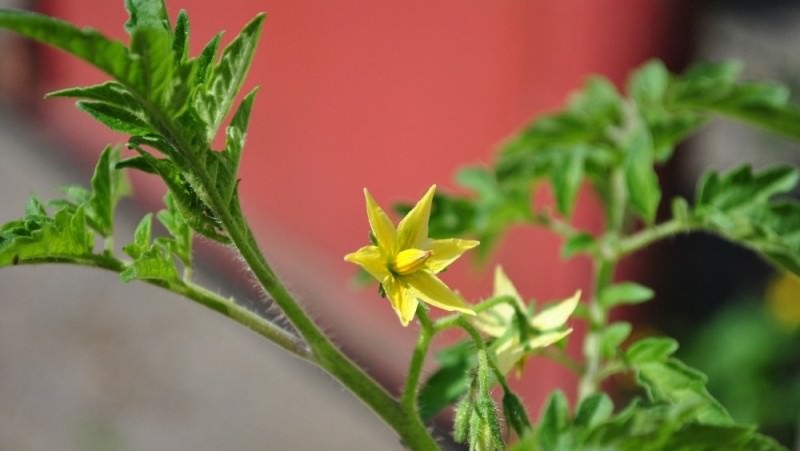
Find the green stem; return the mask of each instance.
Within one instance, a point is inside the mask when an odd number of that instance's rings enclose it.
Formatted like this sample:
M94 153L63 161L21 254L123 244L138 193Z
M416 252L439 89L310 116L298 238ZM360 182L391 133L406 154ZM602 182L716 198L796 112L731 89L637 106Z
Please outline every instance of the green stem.
M294 299L272 270L256 244L254 237L244 218L233 216L214 189L208 189L214 208L232 241L258 281L281 309L293 326L307 342L318 364L349 389L400 435L406 445L415 450L436 450L440 448L425 427L418 415L409 415L402 410L399 403L382 387L336 347L330 340L316 325ZM202 177L206 182L208 177Z
M317 364L350 390L401 436L407 446L416 450L440 450L439 446L428 431L418 415L408 415L400 408L400 404L381 386L334 345L295 300L274 272L261 252L254 235L243 214L237 198L235 206L225 201L217 190L215 180L211 178L197 158L192 156L211 151L207 148L193 149L182 136L179 127L175 127L161 112L146 101L146 96L140 96L150 115L155 118L163 134L185 159L187 163L207 194L210 206L217 215L232 243L249 267L258 282L280 308L294 328L307 342Z
M617 253L610 255L606 252L600 252L593 257L594 273L594 286L593 295L587 306L589 328L584 339L583 346L584 359L583 372L579 381L578 390L579 402L597 391L600 382L599 375L603 365L602 346L602 333L606 326L608 313L599 301L599 295L612 283L616 264ZM611 194L608 207L608 215L605 233L602 241L606 243L615 243L623 232L626 211L627 189L623 172L621 168L612 173L610 183Z
M402 397L401 403L405 411L410 415L418 415L417 395L421 372L434 332L433 324L428 317L424 306L420 304L417 309L417 316L420 326L420 334L413 352Z
M305 360L313 361L313 356L307 346L299 338L237 303L231 298L226 298L193 284L188 284L181 281L170 281L154 279L150 280L139 279L151 285L159 287L188 298L242 324L292 354ZM117 273L122 272L125 268L124 262L110 255L87 254L79 257L72 256L62 257L52 256L37 258L22 259L16 264L48 264L53 263L78 265L107 270Z
M690 231L692 227L683 222L673 218L673 219L664 222L653 227L646 228L619 241L616 248L616 258L621 258L647 246L661 239L681 233Z
M478 330L466 319L462 315L457 322L457 326L463 329L471 338L479 350L486 354L489 367L495 376L498 382L506 393L511 392L511 389L507 382L505 375L500 371L492 354L488 352L485 343Z

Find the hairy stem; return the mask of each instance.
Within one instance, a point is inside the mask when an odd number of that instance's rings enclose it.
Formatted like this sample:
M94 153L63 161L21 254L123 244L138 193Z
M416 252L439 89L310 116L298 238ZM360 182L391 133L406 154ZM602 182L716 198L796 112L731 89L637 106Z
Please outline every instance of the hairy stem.
M406 412L410 415L418 415L417 396L421 372L434 332L433 324L428 317L424 307L421 303L417 309L417 316L420 326L420 334L413 352L402 397L401 403Z
M238 304L231 298L226 298L196 285L180 281L170 281L153 279L142 281L188 298L242 324L292 354L305 360L313 360L313 356L308 348L302 340L259 315ZM69 264L103 269L118 273L122 272L125 268L124 262L110 255L87 254L81 257L67 257L61 258L54 256L40 258L20 259L17 264L46 264L50 263Z

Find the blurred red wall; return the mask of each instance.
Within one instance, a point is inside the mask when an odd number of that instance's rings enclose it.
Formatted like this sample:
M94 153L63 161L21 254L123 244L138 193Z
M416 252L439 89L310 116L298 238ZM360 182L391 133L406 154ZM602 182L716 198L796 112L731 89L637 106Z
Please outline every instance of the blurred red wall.
M536 114L558 107L589 73L602 73L620 85L628 71L642 61L674 51L675 39L670 33L681 19L674 2L654 0L428 1L227 0L221 8L219 1L168 1L173 16L182 7L190 13L194 53L219 29L227 30L227 41L257 12L267 11L268 20L245 91L261 84L242 166L241 190L246 211L253 219L265 250L287 261L282 267L318 318L352 352L395 387L397 372L406 365L415 326L402 329L387 304L371 289L358 293L347 290L353 269L340 258L365 243L368 230L361 191L366 185L385 207L398 200L416 200L434 182L442 189L452 188L452 172L464 164L489 161L497 143ZM556 239L544 232L515 229L492 261L500 261L525 296L544 300L567 296L577 288L588 288L589 268L583 261L561 265ZM70 101L52 100L42 107L45 121L70 141L88 166L105 143L121 141L75 110ZM125 39L123 0L98 2L51 0L40 2L41 11ZM55 51L42 51L43 90L97 82L106 78L86 65ZM538 405L545 391L559 383L572 393L573 379L560 368L535 360L540 366L518 382L531 405ZM475 301L491 292L490 269L460 261L444 278ZM139 202L154 208L163 189L152 179L137 179ZM597 227L598 213L590 199L581 201L577 221Z

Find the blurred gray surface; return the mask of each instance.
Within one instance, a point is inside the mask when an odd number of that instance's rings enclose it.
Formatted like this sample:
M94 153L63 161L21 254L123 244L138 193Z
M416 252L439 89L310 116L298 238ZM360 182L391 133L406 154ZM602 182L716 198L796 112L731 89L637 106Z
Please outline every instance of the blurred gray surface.
M198 305L142 283L121 284L115 274L75 267L50 265L0 269L0 450L317 450L392 450L401 448L393 433L347 392L315 368L289 356L233 322ZM0 223L19 217L31 191L46 200L58 194L57 186L64 183L88 184L88 169L82 174L68 174L63 155L56 157L39 130L1 113L0 126ZM117 241L128 240L132 224L119 221ZM218 280L209 286L221 287Z

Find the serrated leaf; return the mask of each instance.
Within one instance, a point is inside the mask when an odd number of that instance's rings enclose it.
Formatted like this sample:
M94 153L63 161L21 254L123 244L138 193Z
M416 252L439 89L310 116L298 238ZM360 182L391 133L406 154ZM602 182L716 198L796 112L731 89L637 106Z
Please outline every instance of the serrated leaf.
M27 216L20 220L9 222L0 227L0 267L25 263L31 263L44 259L63 259L67 261L74 259L81 259L92 255L92 249L94 244L92 230L87 226L84 208L65 207L55 213L53 218L37 213L33 216Z
M581 427L592 427L603 421L607 420L611 415L613 411L613 404L610 398L604 393L594 393L584 399L578 406L574 421L575 425Z
M796 186L799 178L797 169L787 166L778 166L765 169L755 173L749 165L743 165L725 173L721 173L714 171L707 172L698 184L696 204L697 209L708 207L727 212L750 209L759 204L764 204L774 195L790 191Z
M632 327L630 323L624 322L616 322L607 326L602 330L600 332L600 338L599 338L602 355L606 358L613 358L617 353L621 345L630 334Z
M78 108L88 113L97 120L112 129L116 131L133 135L144 135L152 132L152 128L146 123L145 119L140 117L134 112L116 105L100 102L79 101L76 104Z
M80 29L66 22L39 14L24 11L8 10L1 10L0 15L0 28L6 28L43 43L59 48L80 58L97 67L118 80L129 83L140 78L141 70L137 63L129 55L128 50L123 44L109 39L92 28Z
M146 250L132 262L128 264L120 274L120 279L124 282L129 282L137 279L146 280L161 280L171 282L175 282L179 280L175 265L169 252L160 246L154 244Z
M136 148L142 158L137 164L147 164L160 175L170 190L182 215L193 230L202 235L219 242L228 243L228 238L224 234L218 220L211 209L201 199L171 160L158 159L143 150Z
M646 337L632 344L625 352L625 357L629 364L636 365L652 362L659 362L664 361L678 349L678 344L676 340L666 337Z
M218 64L214 65L212 69L204 90L199 92L196 98L195 109L199 116L208 126L206 135L208 142L212 141L220 124L230 108L239 90L250 67L254 53L261 31L265 15L261 14L257 16L246 25L239 34L225 49Z
M622 304L638 304L653 299L654 293L650 288L631 282L623 282L625 283L614 284L607 287L600 293L599 302L606 310Z

